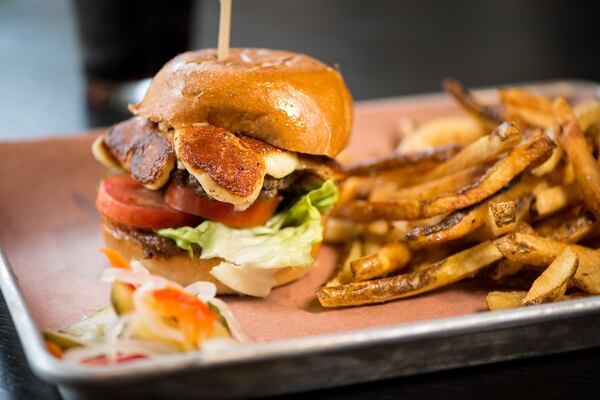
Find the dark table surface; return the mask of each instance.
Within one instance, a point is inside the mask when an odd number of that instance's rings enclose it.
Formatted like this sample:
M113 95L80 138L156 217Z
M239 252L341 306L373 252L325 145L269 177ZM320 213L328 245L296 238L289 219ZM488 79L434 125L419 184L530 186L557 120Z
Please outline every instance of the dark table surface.
M600 81L600 53L597 49L596 6L581 1L495 1L481 2L459 1L380 1L312 0L299 2L270 0L239 0L234 3L232 42L237 46L285 48L305 52L332 64L338 62L355 98L362 99L435 91L444 76L458 76L471 86L546 79L576 78ZM79 131L117 119L123 113L106 110L100 119L86 106L84 73L81 64L74 10L68 0L0 0L0 121L0 139L30 138ZM600 348L563 354L501 363L295 395L289 397L334 398L481 398L494 399L517 398L600 398ZM33 376L27 365L3 299L0 303L0 398L59 399L56 389ZM191 47L207 47L216 44L217 0L206 0L195 4Z

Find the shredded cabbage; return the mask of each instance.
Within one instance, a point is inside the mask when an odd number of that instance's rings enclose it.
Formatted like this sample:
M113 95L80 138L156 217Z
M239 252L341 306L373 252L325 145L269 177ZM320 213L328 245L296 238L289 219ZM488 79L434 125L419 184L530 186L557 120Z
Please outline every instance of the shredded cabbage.
M322 240L321 214L328 210L337 200L338 192L335 184L330 179L305 194L289 208L273 216L264 226L245 229L237 229L212 221L205 221L196 227L171 228L158 230L157 234L174 240L179 247L188 251L191 257L193 253L192 244L198 245L202 250L200 258L208 259L218 257L238 266L251 268L274 269L292 266L309 267L313 264L312 246Z

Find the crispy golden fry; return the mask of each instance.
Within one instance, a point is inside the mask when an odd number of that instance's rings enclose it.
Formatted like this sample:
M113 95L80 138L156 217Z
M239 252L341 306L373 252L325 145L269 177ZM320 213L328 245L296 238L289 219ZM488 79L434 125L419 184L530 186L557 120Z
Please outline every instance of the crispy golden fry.
M442 244L444 245L429 247L422 249L413 249L413 254L411 262L407 269L410 272L412 272L428 268L433 264L437 263L447 258L458 251L463 250L450 245Z
M336 210L337 215L360 221L367 221L379 219L406 220L421 219L462 209L483 200L496 192L506 185L516 176L525 170L543 162L550 154L554 145L550 139L542 132L537 130L510 152L507 156L495 163L479 181L474 184L451 193L440 195L428 200L408 199L389 200L376 202L356 201L341 207Z
M562 147L556 146L551 155L546 161L539 166L533 169L532 172L535 176L543 176L552 172L559 166L563 156L563 152Z
M363 255L370 254L376 252L381 248L383 244L380 238L366 239L363 242Z
M516 230L518 225L525 220L529 220L530 216L530 207L532 200L532 196L520 197L505 203L514 203L514 215L512 210L505 210L511 213L505 216L506 218L510 218L510 223L507 219L503 225L499 225L497 221L501 216L504 217L504 215L494 215L494 212L488 212L488 219L486 223L487 230L491 237L495 238ZM489 205L495 204L493 202Z
M487 294L486 301L490 311L507 309L519 307L523 305L522 302L528 292L522 291L494 291ZM588 293L576 292L559 297L554 301L565 301L578 299L591 296Z
M350 220L333 218L326 218L323 235L325 241L329 243L345 243L362 234L365 229L364 224L354 222Z
M573 111L579 123L581 129L584 133L594 125L600 123L600 103L597 99L593 99L577 105L573 110Z
M378 251L351 262L350 266L353 277L353 281L362 281L385 276L393 272L396 272L406 267L409 263L411 259L411 252L407 245L403 243L392 243L382 246Z
M556 240L572 243L576 243L593 231L595 227L595 218L584 207L575 207L562 213L557 214L544 220L535 227L536 231L539 235Z
M362 195L367 193L372 185L371 179L369 178L355 176L351 176L342 182L339 186L339 195L338 204L344 204L356 199Z
M475 166L470 168L417 185L385 193L385 197L381 197L383 193L378 193L377 196L373 195L368 200L375 202L380 200L409 199L430 199L441 194L450 192L454 192L464 187L468 186L482 177L486 170L485 166Z
M497 110L492 107L483 105L476 101L470 92L466 89L462 83L454 79L447 79L443 81L443 87L446 92L457 100L460 105L468 114L472 116L482 124L482 126L490 131L503 121L503 117Z
M505 89L499 89L501 100L505 105L510 113L518 115L529 124L533 126L546 127L552 126L553 122L552 107L551 100L522 88L507 88Z
M522 291L491 291L486 297L486 302L489 310L491 311L508 309L512 308L516 308L522 306L522 302L528 292Z
M496 202L490 201L488 204L488 217L490 221L490 225L492 225L497 228L501 228L515 223L517 216L517 206L515 200L510 200L508 201L500 201Z
M520 222L517 226L515 230L516 233L522 233L527 234L534 235L537 233L536 232L531 225L525 222Z
M369 281L357 282L335 287L322 287L318 290L317 295L320 302L324 307L332 307L351 306L375 303L380 303L400 298L412 296L439 288L472 276L486 266L502 258L501 254L493 243L488 241L479 244L469 249L460 252L426 268L410 273Z
M577 287L589 293L600 294L600 251L579 245L572 245L551 239L539 236L520 233L514 233L505 236L495 241L496 245L505 257L510 260L527 264L532 266L546 268L568 245L577 252L579 259L579 264L573 280Z
M598 159L600 156L600 123L593 125L588 129L587 133L591 139L591 142L596 152Z
M398 122L397 127L397 132L398 138L402 141L408 137L415 135L418 126L414 118L410 117L401 117ZM396 151L400 152L397 147ZM414 151L419 151L418 149ZM412 150L408 152L413 152ZM447 141L450 142L452 141Z
M567 160L562 172L562 179L563 179L562 183L566 185L573 184L575 181L575 174L572 163L571 162Z
M424 180L429 180L463 170L478 165L483 165L492 162L502 153L513 148L521 141L522 137L521 132L514 123L506 122L496 127L492 133L483 137L466 147L456 155L443 163L434 168L434 170L424 176Z
M446 145L414 153L402 154L397 153L382 157L377 157L349 164L344 167L347 176L366 176L371 175L385 171L408 167L413 168L417 167L422 168L432 167L447 160L459 151L459 147L452 145Z
M461 146L468 145L486 133L487 133L478 122L467 116L461 115L436 118L426 122L411 131L410 130L410 125L404 123L401 129L403 133L402 140L396 149L400 153L412 153L426 150L451 143ZM411 134L405 134L408 130Z
M578 189L574 184L567 185L553 186L536 194L532 206L532 211L536 217L543 218L564 209L575 205L581 201Z
M325 285L326 287L330 287L343 285L352 282L353 275L350 266L352 262L362 257L363 253L362 244L359 240L352 241L347 249L344 260L340 265L339 269L335 276L329 281Z
M492 280L497 281L501 281L508 277L512 276L518 273L524 269L526 265L524 263L516 262L506 259L501 259L491 272L489 276Z
M406 234L406 239L410 241L412 246L419 247L442 243L465 236L479 228L486 223L488 216L488 206L489 202L502 202L520 198L530 195L533 188L533 182L524 180L520 180L509 188L500 192L489 200L467 209L455 212L436 224L419 226Z
M597 160L593 157L592 152L582 132L580 125L565 99L559 98L553 104L554 115L560 126L560 131L559 140L573 166L576 181L580 189L581 196L588 209L593 213L596 218L600 218L600 166Z
M565 294L569 281L573 276L577 269L579 261L577 253L571 247L566 247L543 272L534 282L531 288L523 300L523 305L530 305L546 303L553 301L561 297Z

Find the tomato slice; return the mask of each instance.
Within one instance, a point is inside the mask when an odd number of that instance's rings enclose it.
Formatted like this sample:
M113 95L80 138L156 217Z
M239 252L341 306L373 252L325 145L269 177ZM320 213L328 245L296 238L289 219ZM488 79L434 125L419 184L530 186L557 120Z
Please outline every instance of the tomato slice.
M197 194L191 189L173 182L167 188L165 199L166 203L175 209L213 221L222 223L231 227L242 228L261 226L265 224L273 214L281 200L281 196L268 199L255 201L248 209L240 212L236 212L232 204L211 200Z
M96 202L96 206L99 212L111 220L118 223L140 227L156 229L171 227L195 226L198 221L197 217L175 209L166 204L161 192L146 189L128 174L119 174L105 178L101 183Z

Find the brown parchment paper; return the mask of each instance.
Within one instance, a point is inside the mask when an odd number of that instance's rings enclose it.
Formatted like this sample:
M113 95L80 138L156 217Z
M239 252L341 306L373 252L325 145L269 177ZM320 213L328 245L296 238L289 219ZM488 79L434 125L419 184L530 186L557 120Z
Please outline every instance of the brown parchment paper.
M101 271L109 266L98 250L102 245L94 203L97 185L106 170L91 157L90 146L97 132L65 137L31 141L0 142L0 241L17 276L22 290L40 329L55 329L64 327L109 304L109 286L99 281ZM334 310L320 308L314 294L316 288L328 279L334 268L336 255L333 249L323 246L310 274L299 281L277 289L267 298L230 297L226 299L242 325L254 340L263 341L329 333L472 313L485 309L485 291L468 282L422 296L381 305ZM395 133L400 116L411 116L417 121L457 112L447 99L434 97L425 99L370 102L356 106L354 133L349 152L357 158L379 154L390 149L396 140Z

